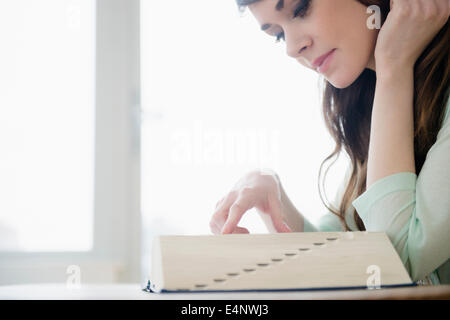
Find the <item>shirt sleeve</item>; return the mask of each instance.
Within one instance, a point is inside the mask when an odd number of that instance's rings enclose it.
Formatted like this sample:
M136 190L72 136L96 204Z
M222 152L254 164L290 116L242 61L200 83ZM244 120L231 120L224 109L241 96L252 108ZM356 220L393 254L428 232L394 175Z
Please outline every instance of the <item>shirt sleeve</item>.
M450 130L450 122L447 116L439 132L435 143L428 152L425 162L418 176L414 173L408 172L397 173L378 180L356 199L352 203L364 223L367 231L382 231L386 232L411 277L413 281L418 281L434 271L448 260L450 255ZM450 104L447 104L447 115Z

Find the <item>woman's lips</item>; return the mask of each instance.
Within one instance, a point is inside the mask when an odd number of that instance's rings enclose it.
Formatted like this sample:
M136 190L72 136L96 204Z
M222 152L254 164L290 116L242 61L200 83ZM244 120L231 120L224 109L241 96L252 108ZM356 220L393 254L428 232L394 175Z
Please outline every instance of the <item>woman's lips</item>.
M331 50L325 54L316 59L313 63L312 67L315 69L316 69L322 65L322 64L328 56L332 54L335 50L336 49L333 49Z

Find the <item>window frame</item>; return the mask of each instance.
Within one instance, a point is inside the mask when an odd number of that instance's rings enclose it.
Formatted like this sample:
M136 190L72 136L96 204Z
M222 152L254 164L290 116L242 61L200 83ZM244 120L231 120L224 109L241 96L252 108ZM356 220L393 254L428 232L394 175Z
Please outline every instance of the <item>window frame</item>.
M0 284L8 284L38 282L54 282L67 281L66 268L71 265L79 265L81 269L81 282L141 282L141 261L140 162L140 0L96 0L95 66L95 145L93 223L93 249L85 252L26 252L4 251L0 252Z

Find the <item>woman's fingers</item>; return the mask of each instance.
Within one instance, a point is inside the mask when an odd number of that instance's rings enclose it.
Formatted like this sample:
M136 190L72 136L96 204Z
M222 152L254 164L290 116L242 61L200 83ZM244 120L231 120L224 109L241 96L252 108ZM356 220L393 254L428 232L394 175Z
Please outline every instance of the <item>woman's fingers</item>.
M237 226L233 232L235 234L248 234L250 233L249 230L243 227L241 227Z
M211 219L210 224L210 229L213 234L220 234L220 230L221 230L213 219L212 221Z
M439 9L439 12L441 12L448 18L450 14L450 0L442 0L438 2L437 5Z
M276 175L272 175L273 180L264 175L259 172L251 172L239 181L228 195L216 203L215 211L210 222L210 229L215 234L250 233L247 229L238 226L239 222L244 214L255 206L261 209L270 217L271 221L276 232L292 232L290 228L285 223L283 217L280 196L279 180Z
M246 228L237 226L233 232L233 234L248 234L250 233L248 229ZM213 234L220 234L221 229L215 226L211 228Z
M216 204L216 208L214 213L210 221L210 227L211 231L215 234L220 234L222 228L226 221L228 216L228 212L230 207L233 203L236 197L236 193L230 192L227 196L223 198Z
M243 193L240 193L236 201L230 206L228 217L221 231L222 234L226 234L233 233L239 222L244 213L248 210L252 208L254 204L254 200L252 196L243 195Z
M244 214L255 206L256 197L254 189L242 189L238 195L230 194L226 197L218 202L216 206L216 210L210 222L210 229L215 234L248 233L250 232L245 228L239 227L238 224ZM282 213L281 202L276 193L270 192L267 197L269 211L267 213L270 215L272 223L277 233L278 232L293 232L284 221Z

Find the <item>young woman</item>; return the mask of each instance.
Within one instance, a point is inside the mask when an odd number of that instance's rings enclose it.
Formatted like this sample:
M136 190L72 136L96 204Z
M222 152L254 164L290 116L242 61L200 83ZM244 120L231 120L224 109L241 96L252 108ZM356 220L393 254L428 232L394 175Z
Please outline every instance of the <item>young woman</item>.
M314 226L297 211L285 193L276 173L253 171L241 178L227 195L217 203L210 225L212 233L248 233L248 229L237 226L243 214L248 210L255 207L271 231L281 232L344 231L352 230L385 231L399 254L413 281L437 284L450 283L450 150L449 52L450 34L448 23L450 0L237 0L239 7L249 9L261 27L262 31L286 43L287 54L303 65L320 73L324 80L323 111L326 126L336 142L335 150L322 163L319 173L320 184L324 164L338 156L343 148L350 160L347 177L336 197L334 206L323 201L329 212L321 218L318 226ZM379 12L380 28L371 28L375 22Z

